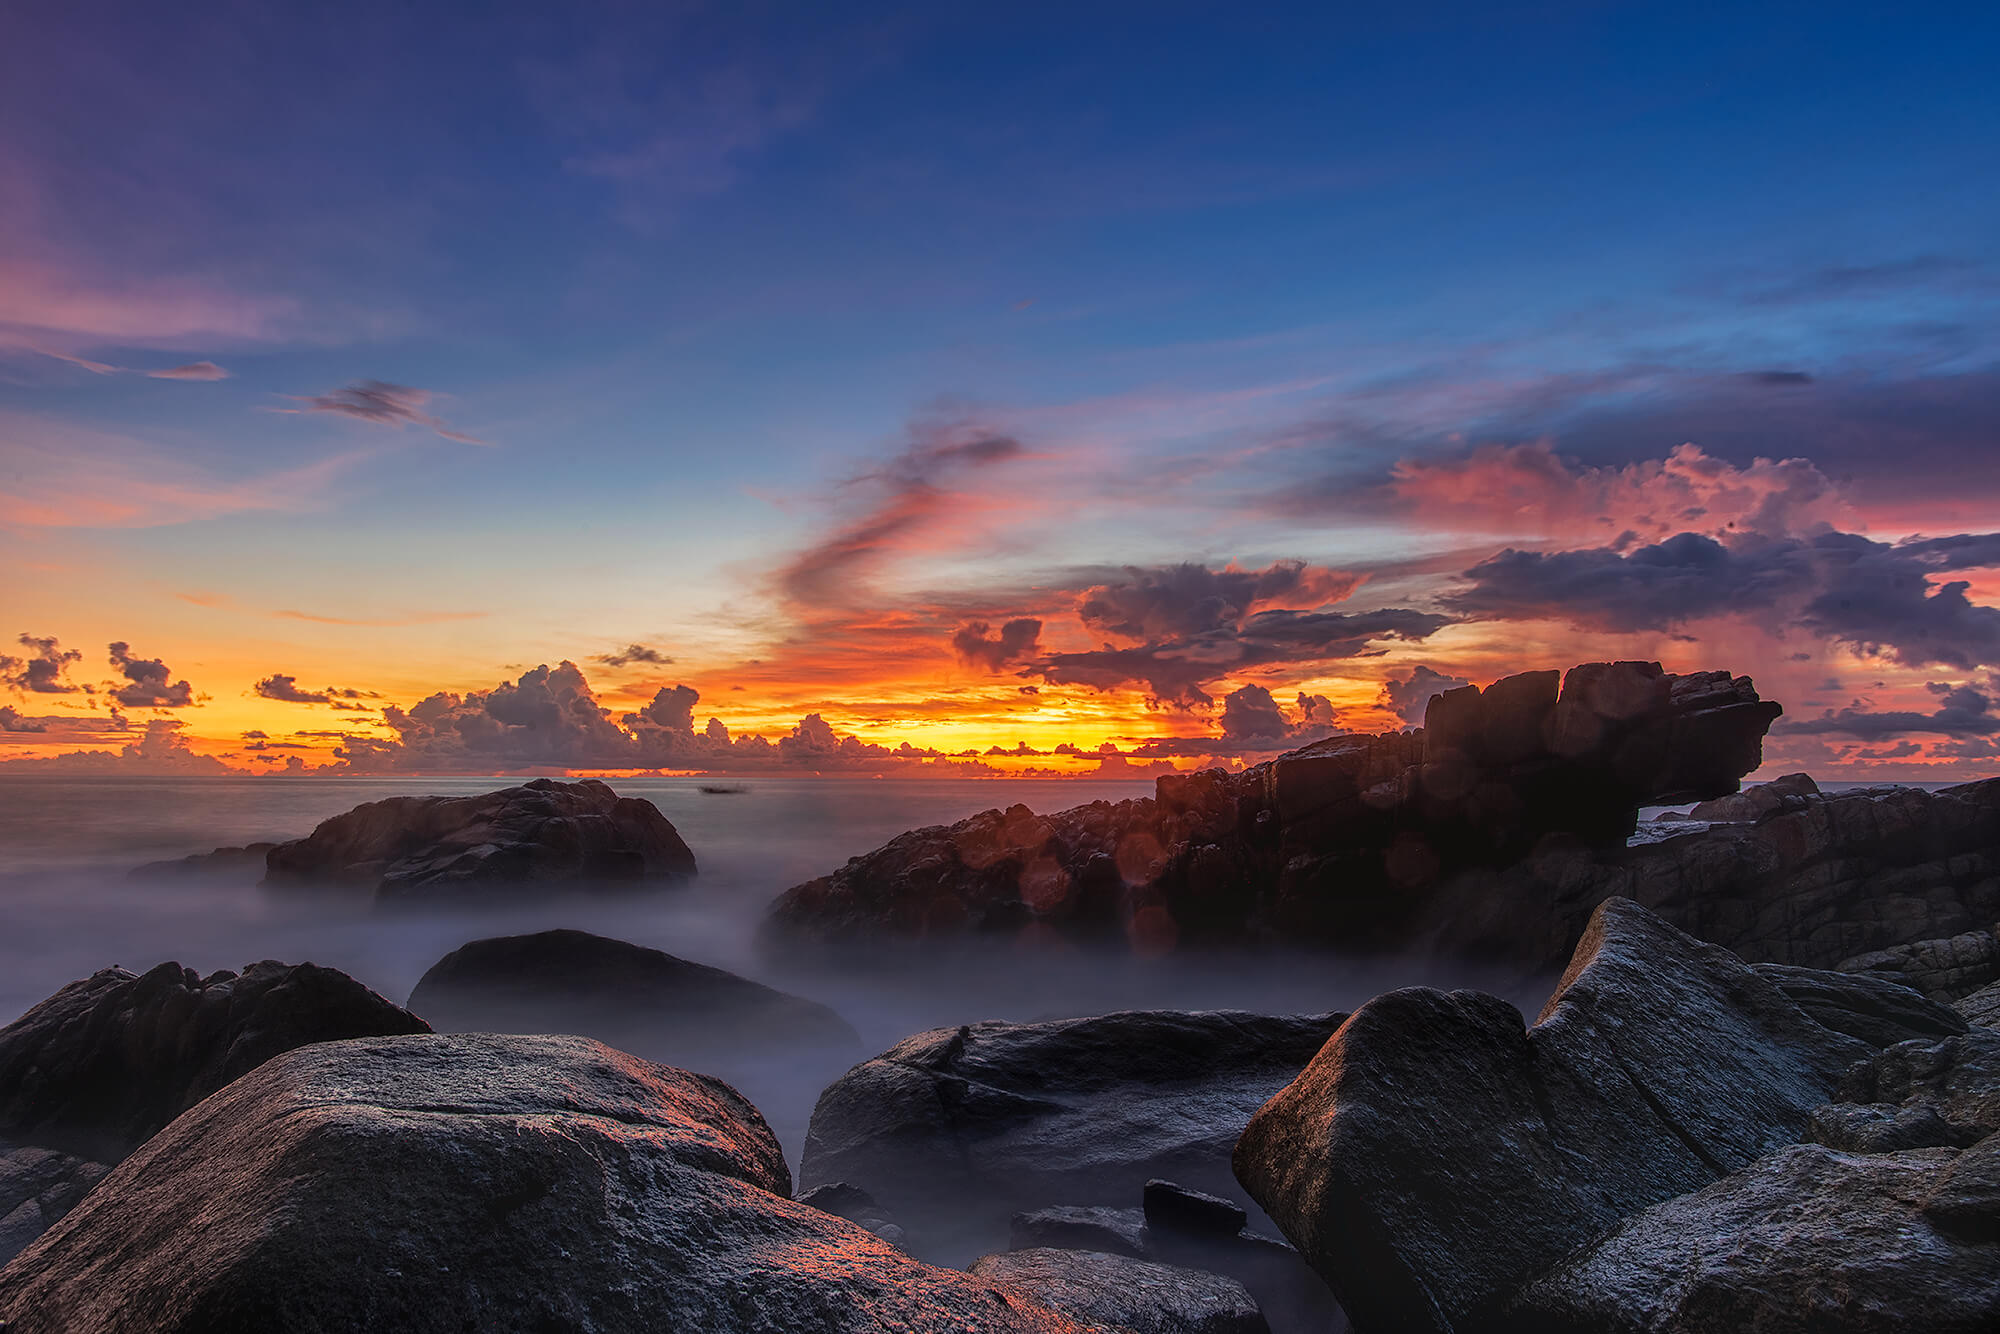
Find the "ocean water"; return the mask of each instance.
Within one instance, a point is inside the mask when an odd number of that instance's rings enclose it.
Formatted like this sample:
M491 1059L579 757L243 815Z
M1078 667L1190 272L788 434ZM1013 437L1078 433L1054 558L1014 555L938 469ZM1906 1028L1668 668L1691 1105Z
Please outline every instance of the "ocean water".
M795 1162L814 1097L845 1064L925 1029L988 1019L1033 1020L1143 1008L1236 1008L1276 1013L1348 1010L1382 989L1404 984L1474 985L1506 994L1533 1013L1546 982L1473 974L1422 959L1351 961L1320 954L1176 955L1149 959L1057 946L993 945L947 951L904 948L822 962L769 956L756 946L756 927L776 895L906 831L1021 802L1039 811L1150 794L1150 782L809 777L751 778L734 794L704 794L697 778L620 779L614 788L655 802L695 851L702 873L687 887L607 896L564 895L537 902L378 912L364 895L266 891L244 874L197 879L134 879L137 864L253 841L301 836L328 816L389 795L473 794L521 780L501 778L68 778L0 777L0 1016L14 1017L67 982L114 963L139 971L170 959L203 973L269 958L337 967L400 1004L434 961L468 940L563 926L621 938L729 970L830 1005L859 1030L865 1051L844 1054L834 1067L808 1059L783 1078L762 1070L753 1094Z

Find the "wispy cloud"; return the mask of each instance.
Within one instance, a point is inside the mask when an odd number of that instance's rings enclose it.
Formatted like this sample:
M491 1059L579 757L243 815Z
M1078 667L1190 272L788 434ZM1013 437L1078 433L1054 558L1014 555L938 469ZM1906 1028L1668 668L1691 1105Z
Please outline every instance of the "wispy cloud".
M284 609L271 613L277 618L295 620L318 624L353 627L392 628L481 619L489 614L483 611L418 611L379 617L342 617L313 613L292 609Z
M229 371L213 362L205 360L161 369L146 369L115 365L47 347L29 349L44 356L62 361L100 375L134 374L156 379L209 382L232 378Z
M414 426L429 430L443 438L468 444L487 445L491 443L452 428L426 408L436 395L428 390L371 379L357 382L322 395L290 396L307 406L297 409L275 409L286 414L329 413L389 428Z

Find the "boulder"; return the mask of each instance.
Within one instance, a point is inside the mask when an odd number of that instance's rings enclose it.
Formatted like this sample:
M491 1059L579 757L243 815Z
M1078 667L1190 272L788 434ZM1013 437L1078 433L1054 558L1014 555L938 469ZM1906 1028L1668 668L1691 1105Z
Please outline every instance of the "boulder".
M1802 809L1806 799L1821 796L1821 789L1807 773L1793 773L1747 788L1740 792L1696 804L1684 818L1691 821L1712 822L1753 822L1787 809Z
M1922 1036L1943 1037L1966 1032L1966 1019L1953 1008L1885 977L1776 964L1754 964L1753 970L1770 980L1808 1014L1823 1025L1880 1047Z
M1921 940L1848 958L1835 965L1840 970L1876 975L1900 981L1932 997L1945 1000L1958 1000L2000 979L2000 933L1981 928L1942 939Z
M1246 1210L1232 1201L1181 1186L1171 1181L1153 1179L1146 1182L1142 1199L1144 1216L1149 1227L1199 1236L1235 1236L1248 1224Z
M1241 1284L1224 1276L1111 1254L1076 1250L1034 1249L995 1253L982 1257L971 1266L970 1274L1082 1321L1128 1329L1134 1334L1269 1334L1269 1327L1252 1296Z
M429 1032L428 1024L335 969L267 961L250 965L240 974L223 969L204 978L176 963L162 963L141 976L116 966L69 984L0 1031L0 1133L113 1163L187 1108L283 1051L334 1039Z
M278 1057L190 1110L129 1158L0 1275L0 1316L10 1334L95 1334L129 1330L217 1334L286 1329L431 1332L681 1328L717 1334L849 1334L897 1327L918 1334L1081 1334L1084 1324L972 1275L928 1268L846 1221L788 1199L790 1182L778 1144L754 1108L719 1081L652 1064L578 1037L419 1036L324 1043Z
M1410 943L1435 888L1471 868L1509 868L1554 838L1597 849L1618 849L1634 831L1640 805L1723 796L1761 761L1761 739L1781 708L1759 698L1750 680L1721 672L1669 675L1656 662L1583 664L1567 673L1532 672L1446 693L1431 703L1423 731L1366 736L1334 736L1235 774L1218 770L1160 777L1153 799L1094 803L1043 817L1021 805L910 833L778 898L766 926L774 943L1035 932L1123 942L1143 953L1213 942L1321 943L1353 948L1400 948ZM1580 915L1552 927L1566 945L1583 923Z
M1241 1197L1229 1173L1230 1151L1250 1114L1303 1068L1343 1016L1263 1016L1244 1013L1151 1011L1031 1024L988 1022L918 1034L853 1069L823 1092L814 1108L800 1166L803 1186L842 1181L860 1185L893 1211L923 1252L963 1228L980 1250L1002 1245L1012 1214L1051 1205L1127 1204L1139 1199L1146 1180L1160 1176Z
M1923 1149L1876 1155L1842 1153L1819 1145L1788 1146L1699 1191L1655 1204L1629 1218L1605 1238L1536 1281L1512 1304L1503 1328L1538 1334L1680 1334L1684 1331L1756 1330L1763 1334L1889 1334L1918 1329L1930 1334L1986 1334L2000 1322L2000 1199L1992 1166L2000 1161L2000 1137L1979 1150Z
M2000 1029L2000 981L1986 986L1957 1002L1954 1007L1973 1025L1993 1029Z
M267 854L264 884L271 886L342 886L370 888L383 901L500 891L560 883L585 887L663 882L695 875L695 859L670 822L647 800L620 797L601 780L538 780L473 797L396 797L364 804L321 823L308 837L277 845Z
M1818 1023L1776 984L1725 950L1701 943L1636 904L1615 898L1598 907L1563 979L1531 1030L1510 1004L1478 993L1407 989L1376 997L1351 1017L1304 1072L1253 1117L1234 1153L1237 1176L1324 1278L1360 1329L1453 1331L1490 1323L1519 1286L1646 1207L1696 1190L1801 1137L1849 1067L1872 1054L1871 1044Z
M38 1145L23 1145L0 1139L0 1266L6 1263L67 1212L111 1169L108 1165Z

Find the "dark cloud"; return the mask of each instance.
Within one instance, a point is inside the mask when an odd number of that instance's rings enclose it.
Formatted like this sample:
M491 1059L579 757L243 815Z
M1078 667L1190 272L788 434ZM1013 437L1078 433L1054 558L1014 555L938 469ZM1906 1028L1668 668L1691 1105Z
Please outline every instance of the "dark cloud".
M75 693L86 688L68 683L65 678L70 665L82 660L82 650L62 650L56 637L37 637L22 632L16 641L30 652L24 657L0 655L0 683L22 693L59 694Z
M1039 653L1039 637L1043 622L1035 618L1017 618L1006 622L996 634L990 634L989 622L975 621L962 626L953 634L951 642L955 653L963 663L996 673L1015 663L1033 658Z
M363 380L323 395L294 397L305 408L288 411L335 414L377 425L395 428L414 426L429 430L444 438L471 444L487 444L484 440L453 429L425 409L433 396L432 391L376 380Z
M614 653L596 655L592 660L618 669L633 664L670 665L675 660L655 649L639 643L633 643Z
M11 706L0 706L0 731L19 733L45 733L49 730L47 721L40 719L27 717Z
M1931 591L1930 578L1933 573L1982 568L2000 563L2000 534L1961 535L1889 545L1851 534L1830 533L1813 542L1823 570L1823 589L1803 608L1802 623L1826 636L1918 667L1936 665L1966 670L2000 662L2000 610L1970 602L1965 581L1944 582Z
M1912 711L1871 711L1857 706L1828 712L1816 718L1784 720L1773 730L1788 735L1844 734L1866 740L1917 733L1957 737L1988 737L2000 735L2000 716L1993 713L1993 696L1969 684L1932 683L1928 688L1939 698L1939 709L1929 714Z
M297 687L295 677L279 673L257 681L253 688L255 694L261 697L278 701L307 704L331 703L330 692L302 690Z
M1421 726L1430 701L1440 694L1472 684L1467 680L1439 672L1425 665L1415 665L1405 678L1387 678L1383 683L1379 701L1382 706L1397 715L1408 726Z
M1025 450L1014 437L962 425L914 427L912 444L881 468L849 480L844 489L868 498L860 515L790 560L778 575L779 586L788 599L807 608L848 603L861 593L858 583L883 557L910 546L922 532L951 508L955 497L945 484L956 475L987 469L1019 457Z
M0 766L10 773L129 773L227 775L237 772L215 757L196 754L180 729L184 726L179 720L155 719L148 721L140 738L115 752L104 750L75 751L51 757L17 759Z
M188 381L217 381L230 378L231 373L213 362L204 360L175 367L145 372L151 378Z
M110 665L124 676L126 684L120 687L114 682L109 688L117 703L126 707L165 708L184 708L194 704L193 687L184 679L170 684L171 670L159 659L141 659L131 654L129 645L119 640L108 645Z
M1219 720L1221 736L1229 740L1269 739L1286 739L1294 735L1294 728L1268 689L1252 683L1225 696Z
M1161 567L1124 567L1122 578L1087 589L1077 601L1077 614L1085 626L1096 632L1134 640L1159 640L1199 635L1239 624L1257 605L1317 606L1345 599L1361 581L1357 576L1312 567L1302 560L1280 561L1262 570L1210 569L1203 564L1185 563Z

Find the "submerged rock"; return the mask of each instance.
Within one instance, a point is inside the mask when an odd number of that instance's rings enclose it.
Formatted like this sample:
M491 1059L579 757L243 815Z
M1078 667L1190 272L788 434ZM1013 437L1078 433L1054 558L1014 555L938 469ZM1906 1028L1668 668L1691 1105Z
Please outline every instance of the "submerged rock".
M1203 1189L1239 1193L1229 1173L1230 1151L1251 1113L1302 1069L1344 1016L1265 1016L1233 1012L1148 1011L1033 1024L988 1022L918 1034L857 1067L824 1091L814 1109L799 1170L802 1185L844 1181L863 1187L890 1208L922 1247L930 1235L964 1227L997 1246L1014 1213L1055 1204L1122 1204L1138 1200L1149 1178L1168 1177Z
M1254 1116L1235 1151L1237 1176L1324 1277L1361 1329L1460 1331L1489 1327L1519 1286L1645 1208L1698 1189L1803 1136L1850 1066L1874 1053L1873 1045L1818 1023L1776 984L1725 950L1695 940L1634 903L1614 899L1599 906L1562 982L1530 1030L1510 1004L1478 993L1409 989L1380 995L1356 1012L1300 1077Z
M1077 1250L1035 1249L995 1253L982 1257L971 1266L971 1274L1078 1319L1128 1330L1135 1334L1269 1334L1269 1327L1255 1301L1240 1283L1220 1275L1110 1254Z
M1512 866L1555 837L1589 848L1618 848L1633 831L1639 805L1722 796L1761 761L1761 739L1780 707L1758 697L1749 680L1718 672L1671 676L1654 663L1600 663L1506 678L1484 691L1469 686L1433 700L1422 731L1371 736L1335 736L1234 775L1218 770L1161 777L1154 798L1089 805L1043 817L1022 805L908 833L831 874L789 890L771 909L771 938L832 941L890 935L1010 934L1033 925L1076 937L1121 939L1145 952L1191 942L1277 940L1368 948L1402 946L1423 925L1431 889L1468 868ZM1566 944L1583 922L1579 916L1553 927Z
M575 1037L420 1036L320 1044L280 1056L189 1111L136 1152L0 1275L0 1316L11 1334L97 1334L136 1329L185 1334L245 1334L277 1329L427 1334L672 1327L718 1334L845 1334L899 1327L915 1334L1082 1334L1084 1324L978 1278L922 1265L849 1222L788 1199L790 1182L778 1144L755 1109L718 1081L653 1064Z
M320 824L309 837L278 845L269 852L264 883L271 886L344 886L372 888L380 901L563 883L593 885L656 882L695 875L696 861L679 834L650 801L620 797L601 780L538 780L474 797L396 797L364 804Z

